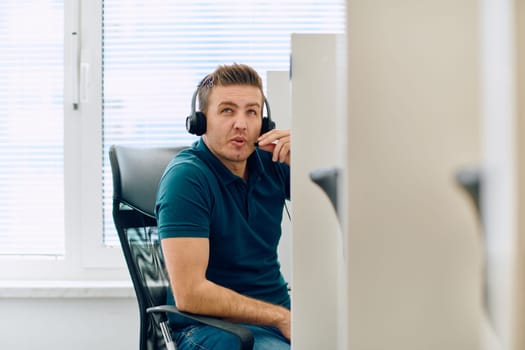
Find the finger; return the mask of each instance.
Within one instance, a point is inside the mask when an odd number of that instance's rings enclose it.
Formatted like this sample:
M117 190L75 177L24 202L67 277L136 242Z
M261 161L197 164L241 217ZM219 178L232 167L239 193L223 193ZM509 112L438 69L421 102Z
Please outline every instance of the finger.
M289 163L290 157L290 143L284 143L281 147L280 153L280 157L279 159L282 164L284 162Z
M274 161L278 161L282 163L285 162L289 164L290 154L290 145L289 138L283 138L285 139L280 139L278 143L275 144L275 148L273 152L273 155L272 160Z
M290 135L290 130L282 130L274 129L262 135L258 138L258 142L262 144L263 145L274 142L282 138L289 137Z
M272 160L275 162L279 160L280 162L281 160L281 151L283 147L283 143L282 142L278 142L275 144L275 148L273 152Z
M259 149L268 152L272 153L272 161L275 162L279 161L280 162L285 162L289 164L290 164L290 149L289 144L279 146L279 142L278 144L270 143L270 144L263 146L259 146Z
M264 145L259 144L258 147L260 150L268 151L267 152L273 153L274 149L275 149L276 145L272 143L265 145Z

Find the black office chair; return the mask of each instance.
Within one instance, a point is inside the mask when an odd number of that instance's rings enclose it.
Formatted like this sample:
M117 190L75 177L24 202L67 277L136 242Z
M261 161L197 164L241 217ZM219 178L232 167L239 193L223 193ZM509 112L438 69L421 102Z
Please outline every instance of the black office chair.
M169 281L164 262L157 233L157 225L154 208L159 181L169 161L185 147L161 148L144 148L112 145L109 151L109 155L113 178L113 218L138 301L140 321L140 350L176 349L167 320L167 313L172 313L230 332L238 337L241 350L253 349L254 338L250 330L240 325L223 321L218 319L185 313L170 305L165 305Z

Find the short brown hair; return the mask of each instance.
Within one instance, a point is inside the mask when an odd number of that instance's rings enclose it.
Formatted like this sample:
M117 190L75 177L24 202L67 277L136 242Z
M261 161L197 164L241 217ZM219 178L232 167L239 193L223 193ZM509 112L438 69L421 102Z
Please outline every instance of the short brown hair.
M263 97L262 104L264 101L264 97L262 80L258 73L251 67L247 65L235 63L231 65L219 65L214 72L207 75L199 84L198 88L199 110L205 113L208 107L208 98L213 87L217 86L246 85L259 88Z

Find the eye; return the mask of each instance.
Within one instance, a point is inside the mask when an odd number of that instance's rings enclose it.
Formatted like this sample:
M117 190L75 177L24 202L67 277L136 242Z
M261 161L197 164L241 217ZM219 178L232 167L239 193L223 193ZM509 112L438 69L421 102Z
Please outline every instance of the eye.
M258 116L258 111L254 109L251 109L247 111L247 114L251 116Z
M232 108L228 107L226 107L222 109L221 112L223 114L232 114L233 112Z

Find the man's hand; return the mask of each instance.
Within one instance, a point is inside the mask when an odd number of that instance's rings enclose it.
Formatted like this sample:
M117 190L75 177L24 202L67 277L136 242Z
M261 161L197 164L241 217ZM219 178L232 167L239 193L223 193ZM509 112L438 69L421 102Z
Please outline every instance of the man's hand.
M286 339L291 340L291 315L289 310L284 308L283 307L282 317L283 318L276 322L275 327L277 327L281 332Z
M291 135L290 130L282 130L274 129L262 135L258 139L258 147L263 150L273 153L272 160L274 161L285 162L290 166L291 152Z

